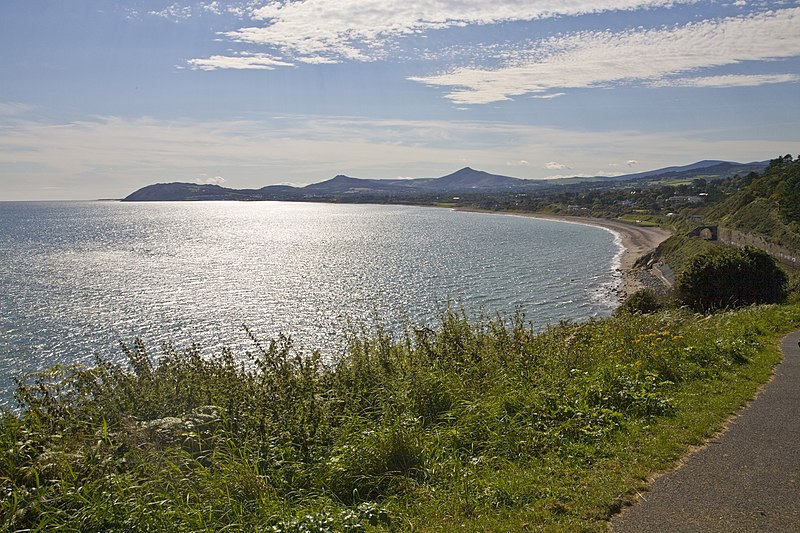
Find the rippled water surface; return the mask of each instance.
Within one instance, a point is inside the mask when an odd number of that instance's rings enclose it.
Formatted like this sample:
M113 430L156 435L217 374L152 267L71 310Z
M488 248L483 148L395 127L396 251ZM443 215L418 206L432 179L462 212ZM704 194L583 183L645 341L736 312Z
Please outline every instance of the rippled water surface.
M434 208L263 202L253 203L177 203L129 204L110 202L78 203L0 203L0 405L8 401L12 377L60 362L91 362L93 353L119 359L118 342L141 337L157 352L161 343L169 341L179 347L196 341L209 352L222 344L242 349L251 347L241 325L246 324L260 337L267 339L283 332L292 335L298 346L334 354L342 351L348 324L373 324L376 316L389 327L408 321L414 324L430 323L449 298L473 315L482 311L510 316L519 307L534 324L607 315L616 304L612 291L619 245L613 234L595 227L518 217L458 212Z

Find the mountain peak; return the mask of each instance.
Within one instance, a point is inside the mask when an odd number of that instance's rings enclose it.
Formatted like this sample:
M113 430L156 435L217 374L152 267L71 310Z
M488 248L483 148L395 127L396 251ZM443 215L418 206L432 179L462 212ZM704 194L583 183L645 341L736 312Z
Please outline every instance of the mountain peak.
M491 174L487 172L474 169L470 167L465 167L453 173L433 180L428 184L448 190L463 189L505 189L511 187L517 187L523 185L525 181L518 178Z

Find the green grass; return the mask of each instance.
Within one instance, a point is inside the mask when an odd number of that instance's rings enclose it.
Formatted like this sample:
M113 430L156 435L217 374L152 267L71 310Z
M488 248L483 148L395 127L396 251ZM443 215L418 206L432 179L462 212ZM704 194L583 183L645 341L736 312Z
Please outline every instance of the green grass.
M694 237L688 237L683 234L674 234L658 246L657 250L657 254L672 268L675 273L681 272L689 263L693 258L703 253L714 250L718 245L713 242Z
M678 309L657 314L618 316L582 324L563 323L536 333L522 318L470 321L462 314L445 311L437 328L411 328L396 337L382 331L352 339L349 351L334 365L326 366L317 354L298 354L285 337L264 345L255 340L253 353L202 357L197 346L181 351L167 347L159 358L151 357L140 342L126 349L129 366L99 361L94 368L57 368L20 383L21 412L3 414L0 429L0 522L5 530L100 531L168 530L173 531L603 531L610 516L642 491L651 472L669 468L687 450L718 430L730 413L750 399L778 360L777 338L800 325L800 306L754 307L702 318Z
M632 214L626 214L619 217L619 220L645 227L659 227L661 224L661 217L639 213L634 213Z

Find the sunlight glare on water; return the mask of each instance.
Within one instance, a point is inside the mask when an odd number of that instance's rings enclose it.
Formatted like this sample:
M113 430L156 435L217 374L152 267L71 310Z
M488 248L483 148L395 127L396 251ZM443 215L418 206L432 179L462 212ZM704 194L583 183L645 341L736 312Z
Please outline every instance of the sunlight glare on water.
M616 306L614 266L620 247L613 234L598 228L560 222L417 207L266 202L250 203L221 202L130 204L111 202L79 203L0 203L0 397L8 398L12 377L60 362L92 362L94 352L115 360L122 356L117 343L141 337L156 355L164 341L182 347L196 341L208 354L226 344L237 350L252 349L241 324L265 340L286 332L302 350L320 349L327 356L343 351L349 326L372 325L376 318L390 328L406 322L418 325L432 322L449 299L474 316L482 312L509 316L520 308L534 324L607 315Z

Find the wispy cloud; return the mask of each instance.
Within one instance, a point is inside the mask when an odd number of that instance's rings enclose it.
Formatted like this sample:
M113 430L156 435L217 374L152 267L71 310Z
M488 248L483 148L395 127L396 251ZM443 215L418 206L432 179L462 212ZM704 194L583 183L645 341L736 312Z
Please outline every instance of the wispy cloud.
M749 61L773 60L800 56L800 8L791 8L744 16L698 22L668 29L638 29L619 33L609 32L578 32L533 43L530 49L512 54L504 66L494 69L463 67L439 75L409 78L430 86L451 88L446 97L458 104L482 104L512 99L516 96L567 89L609 86L624 83L669 84L671 77L685 78L704 69L727 66ZM775 83L775 76L748 77L749 82ZM789 77L782 77L782 82L794 81Z
M227 14L231 14L239 18L246 18L256 7L259 2L252 0L233 2L215 0L211 1L201 1L175 2L160 9L145 11L146 15L162 18L176 22L182 22L202 15L213 16L219 16ZM124 9L130 18L140 18L142 13L137 9L128 7Z
M800 82L800 75L790 74L779 74L777 75L725 75L660 80L650 85L657 87L718 87L722 88L741 87L750 87L771 84L792 83L796 83Z
M36 107L28 104L16 102L0 102L0 116L16 116L25 114L33 111Z
M206 175L202 175L194 179L194 182L200 184L204 184L223 185L227 181L224 177L220 176L214 176L210 177Z
M192 59L187 62L192 69L209 71L221 69L248 69L271 70L277 67L282 67L293 66L293 64L268 54L242 52L231 56L217 55L201 59Z
M560 0L492 0L440 0L432 2L409 2L405 0L285 0L271 2L250 12L252 20L261 24L224 33L235 41L271 46L298 60L305 56L362 61L369 61L385 57L392 40L402 36L422 34L429 31L472 25L487 25L513 21L530 21L547 18L613 11L647 9L694 2L698 0L574 0L567 2Z
M149 15L163 18L175 21L191 18L193 14L193 7L176 3L159 10L148 11Z
M567 94L563 92L560 92L556 93L552 93L541 95L533 95L532 98L538 99L542 99L546 100L553 99L566 95Z
M222 9L219 2L215 0L209 3L200 4L200 8L204 11L212 14L219 15L223 13Z

